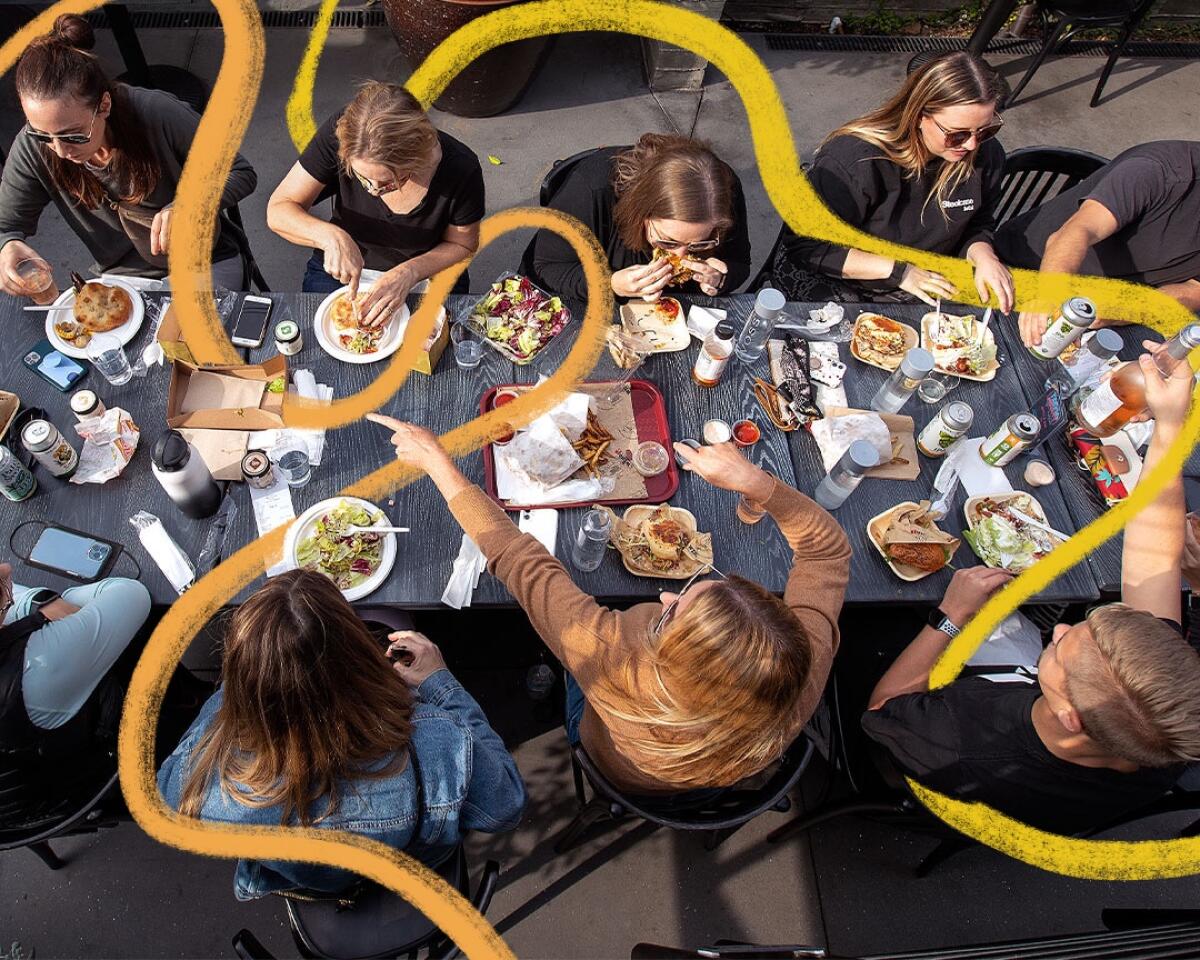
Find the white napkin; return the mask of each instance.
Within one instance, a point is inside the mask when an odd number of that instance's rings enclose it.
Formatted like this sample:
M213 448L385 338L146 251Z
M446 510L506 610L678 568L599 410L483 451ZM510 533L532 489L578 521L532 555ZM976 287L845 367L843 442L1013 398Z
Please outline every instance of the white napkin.
M169 289L169 283L166 278L156 279L127 275L100 274L99 281L107 283L123 283L137 290L145 292L157 292Z
M822 419L812 422L811 433L819 448L825 470L829 472L855 440L864 439L873 445L879 454L880 463L888 463L892 457L891 432L881 417L875 413L861 413Z
M686 321L686 326L691 336L703 342L722 320L726 319L728 315L727 310L693 305L690 309Z
M442 602L456 610L470 605L474 591L483 572L486 568L486 558L471 538L464 534L458 555L452 565L452 571L442 596Z
M158 517L145 511L139 511L128 521L138 530L138 537L143 547L178 594L182 595L195 579L195 570L192 562L166 531Z

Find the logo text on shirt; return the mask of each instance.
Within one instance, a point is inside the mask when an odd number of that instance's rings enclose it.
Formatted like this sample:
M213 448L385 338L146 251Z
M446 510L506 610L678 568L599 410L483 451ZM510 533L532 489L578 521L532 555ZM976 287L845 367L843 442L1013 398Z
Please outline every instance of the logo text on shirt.
M973 212L975 208L975 198L965 198L958 200L943 200L942 203L943 208L961 208L966 212Z

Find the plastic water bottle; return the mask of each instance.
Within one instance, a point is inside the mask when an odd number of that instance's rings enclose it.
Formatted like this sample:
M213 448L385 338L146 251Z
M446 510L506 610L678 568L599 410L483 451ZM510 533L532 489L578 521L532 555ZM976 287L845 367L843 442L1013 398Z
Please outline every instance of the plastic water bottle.
M590 572L596 570L602 563L608 543L611 526L611 517L605 510L593 509L585 515L572 546L572 563L580 570Z
M872 444L864 440L855 440L822 480L815 491L814 498L821 506L828 510L834 510L841 506L861 482L866 471L878 465L879 461L879 453Z
M1087 343L1083 344L1069 363L1063 363L1061 359L1054 366L1045 384L1047 389L1052 389L1062 397L1069 397L1102 372L1108 360L1118 354L1123 346L1123 338L1112 328L1103 328L1096 331Z
M785 305L785 298L780 291L767 287L758 292L753 313L748 319L736 343L734 352L739 360L745 363L752 363L761 356L772 333L776 322Z
M877 412L896 413L902 408L912 394L933 369L934 361L932 353L917 346L908 350L898 367L878 390L871 402L871 408Z

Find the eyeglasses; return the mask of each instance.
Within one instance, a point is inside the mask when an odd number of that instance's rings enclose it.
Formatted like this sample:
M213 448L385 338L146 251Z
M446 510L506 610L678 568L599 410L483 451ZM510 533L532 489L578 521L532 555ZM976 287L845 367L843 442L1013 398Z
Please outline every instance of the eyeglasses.
M974 136L978 146L994 137L999 131L1003 125L1003 118L997 114L991 123L977 129L959 130L949 130L937 121L931 114L927 114L930 120L936 125L943 135L947 147L953 149L960 148Z
M688 243L658 236L656 231L648 227L649 238L653 246L663 248L670 251L684 250L689 253L699 253L716 249L721 243L719 236L706 240Z
M686 581L673 600L664 610L653 629L655 635L659 634L670 621L674 614L678 604L684 595L701 577L710 572L716 574L722 581L728 578L712 564L707 564L699 569Z
M398 190L408 181L408 177L394 179L388 183L378 185L373 181L361 175L358 171L351 167L351 171L355 178L368 194L374 197L378 197Z
M100 104L98 101L92 115L91 122L87 134L72 134L58 135L45 133L28 128L26 132L29 137L39 142L50 143L57 141L64 144L79 145L88 143L92 138Z

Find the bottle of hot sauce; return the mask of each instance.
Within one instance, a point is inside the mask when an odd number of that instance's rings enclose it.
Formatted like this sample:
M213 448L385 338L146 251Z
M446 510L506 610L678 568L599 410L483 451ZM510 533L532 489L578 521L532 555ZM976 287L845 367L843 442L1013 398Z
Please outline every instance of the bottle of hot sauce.
M734 325L727 321L721 321L705 340L698 353L692 372L693 379L699 386L707 388L715 386L721 378L734 350Z
M1083 428L1096 437L1101 438L1114 434L1134 418L1148 412L1145 394L1144 376L1138 362L1126 362L1115 369L1109 378L1086 396L1077 395L1073 410L1075 418ZM1169 376L1180 363L1186 363L1189 352L1200 344L1200 324L1190 324L1169 340L1154 356L1155 366L1164 377Z

